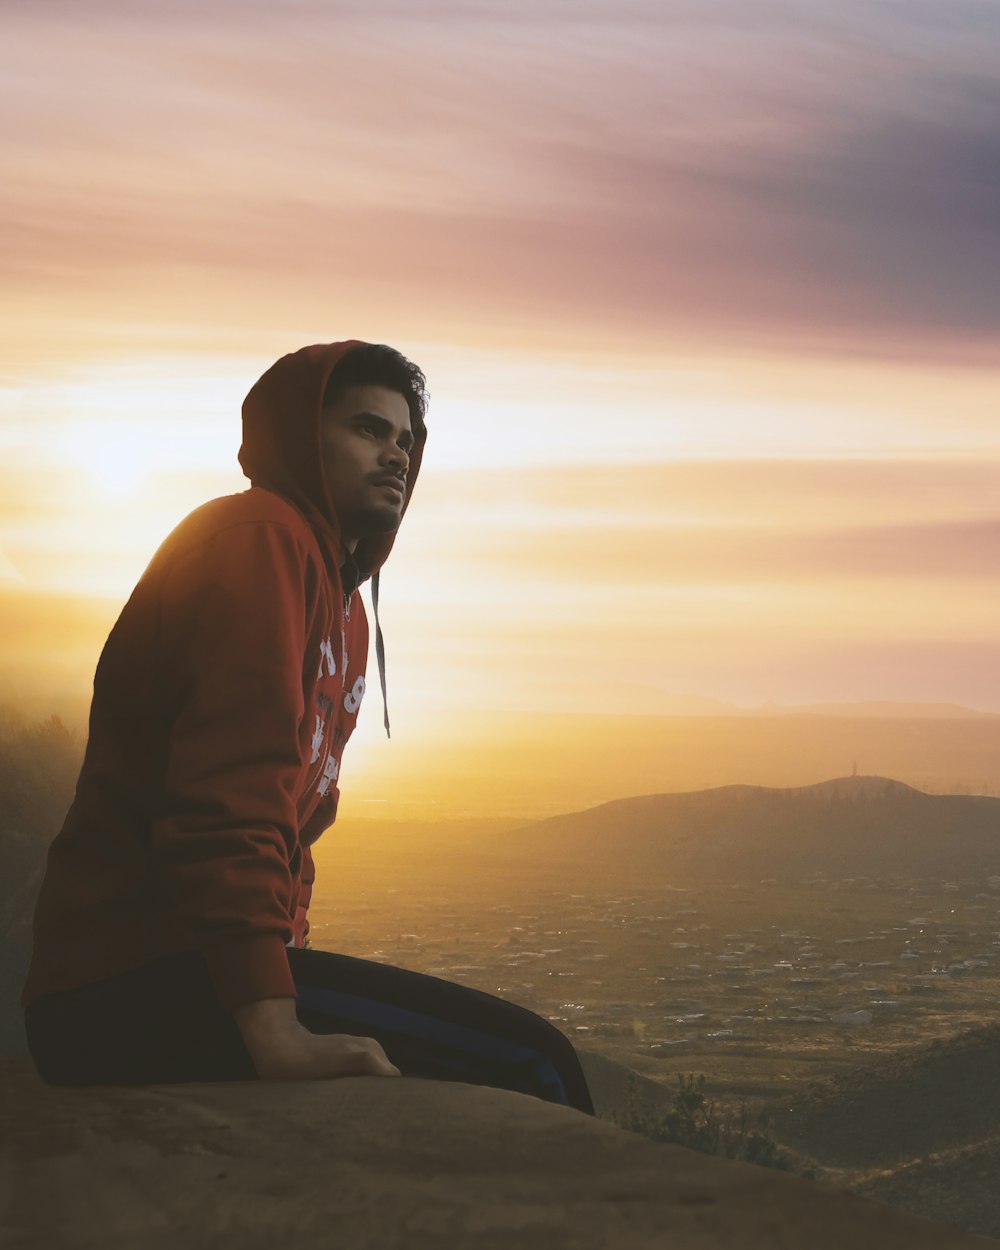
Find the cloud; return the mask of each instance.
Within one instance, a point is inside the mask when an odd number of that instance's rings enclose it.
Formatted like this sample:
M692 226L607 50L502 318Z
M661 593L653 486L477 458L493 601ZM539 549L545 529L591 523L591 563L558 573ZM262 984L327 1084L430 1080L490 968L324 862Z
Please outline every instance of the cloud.
M460 650L485 633L509 632L509 605L523 604L533 620L516 631L555 630L561 649L597 647L611 616L622 615L631 645L654 651L658 639L699 649L711 635L727 650L754 636L764 651L814 632L858 638L930 636L959 645L981 635L997 607L996 570L1000 553L1000 520L995 501L1000 464L988 463L797 462L681 463L557 470L426 474L386 572L386 596L400 628L426 611L429 593L451 624L446 646Z
M522 468L474 472L425 469L412 515L455 527L462 518L477 517L481 522L517 525L529 530L538 524L571 526L581 521L614 527L630 521L696 528L708 526L826 530L890 529L901 526L942 526L991 523L997 515L998 459L902 460L858 459L693 460L635 464Z
M629 707L648 707L656 691L693 691L744 702L896 697L952 699L995 707L994 687L978 666L990 650L1000 598L995 575L1000 549L995 497L1000 464L973 462L706 462L502 471L427 471L386 570L380 607L388 644L393 700L414 710L459 688L491 701L529 706L533 687L572 706L595 707L613 695ZM58 709L64 698L84 699L105 633L167 525L165 506L144 498L141 518L129 503L82 508L68 496L72 478L6 474L0 477L0 527L5 549L30 579L27 586L1 588L5 634L0 676L13 695ZM42 591L41 587L90 588L91 598ZM209 478L192 484L192 496L215 485ZM104 600L92 593L114 576Z
M677 583L688 593L693 587L764 585L787 588L798 583L838 583L840 593L847 593L842 582L875 579L883 586L887 581L913 579L946 583L954 597L963 578L994 582L1000 559L1000 520L979 525L833 529L817 532L810 527L772 529L749 526L715 527L660 526L635 523L617 526L576 524L564 529L523 534L481 534L457 548L454 555L497 572L499 568L516 569L524 582L602 586L609 588L644 587L661 591L666 606Z
M717 587L770 586L779 600L800 585L827 587L827 595L855 599L861 590L857 583L874 580L881 588L892 582L917 581L939 585L957 602L970 592L960 589L963 581L976 580L993 585L1000 556L1000 525L999 521L982 525L866 527L817 531L811 527L693 526L632 523L614 526L582 523L514 535L493 530L458 538L449 555L434 559L437 572L466 585L472 569L489 570L495 582L503 572L545 595L544 587L576 586L583 590L641 589L666 612L679 591L688 594Z
M1000 517L995 502L1000 463L985 461L698 461L621 465L425 471L386 576L404 600L420 604L433 583L440 597L485 605L491 614L510 597L529 591L541 601L554 594L557 612L567 611L565 595L591 597L613 587L647 595L663 614L680 593L703 597L736 586L768 587L779 598L813 586L852 602L872 584L937 586L972 615L1000 561ZM246 485L236 474L151 472L130 495L100 495L84 468L15 464L0 473L0 538L7 556L33 585L97 590L123 598L161 540L185 513L205 499Z
M25 580L23 575L0 547L0 585L7 583L21 583Z
M239 25L233 7L89 5L85 28L70 5L50 3L6 12L19 64L4 141L9 188L1 224L13 242L0 271L15 288L77 300L101 318L197 307L259 324L343 306L383 307L432 327L513 325L537 341L559 327L618 343L717 342L910 355L991 353L997 327L998 93L989 74L989 53L1000 44L1000 20L980 3L879 8L850 2L832 14L810 1L755 6L752 26L734 3L611 6L436 4L414 11L384 4L241 6Z

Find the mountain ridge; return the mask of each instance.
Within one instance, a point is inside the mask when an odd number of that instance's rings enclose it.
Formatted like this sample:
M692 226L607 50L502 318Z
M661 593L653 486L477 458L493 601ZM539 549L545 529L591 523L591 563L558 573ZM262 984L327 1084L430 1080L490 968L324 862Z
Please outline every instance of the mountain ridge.
M809 876L934 878L985 877L1000 874L1000 798L980 795L931 795L888 777L870 775L841 777L803 787L730 786L613 800L585 810L531 822L502 836L503 854L532 856L550 868L554 862L662 875L663 880L676 881L679 876L750 881L766 878L800 881Z

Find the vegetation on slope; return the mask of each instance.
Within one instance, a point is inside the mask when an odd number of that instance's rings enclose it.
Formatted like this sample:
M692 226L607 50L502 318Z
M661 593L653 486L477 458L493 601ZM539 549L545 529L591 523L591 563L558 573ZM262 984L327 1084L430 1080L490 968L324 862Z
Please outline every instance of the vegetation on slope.
M833 1180L859 1193L919 1216L952 1224L984 1236L1000 1237L1000 1205L996 1192L1000 1147L1000 1025L989 1024L931 1043L906 1049L820 1083L790 1109L775 1109L775 1131L782 1142L817 1159Z
M715 1100L706 1093L704 1074L677 1074L677 1085L665 1109L652 1107L643 1096L641 1082L635 1077L628 1082L625 1109L612 1117L619 1126L657 1141L668 1142L705 1153L782 1170L791 1170L796 1166L793 1157L779 1146L771 1134L769 1124L754 1123L746 1100L741 1101L735 1111L719 1108Z
M40 723L31 723L9 710L0 710L0 1050L22 1049L23 1041L19 996L30 952L31 917L49 843L58 831L70 803L81 761L82 745L57 716Z

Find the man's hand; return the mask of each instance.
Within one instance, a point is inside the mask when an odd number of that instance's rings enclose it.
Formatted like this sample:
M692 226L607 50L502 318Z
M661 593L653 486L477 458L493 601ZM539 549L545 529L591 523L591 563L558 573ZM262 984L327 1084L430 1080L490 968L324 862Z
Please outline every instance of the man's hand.
M294 998L259 1000L236 1009L233 1015L261 1080L323 1079L354 1075L399 1076L400 1072L388 1059L381 1045L373 1038L339 1034L313 1034L297 1021Z

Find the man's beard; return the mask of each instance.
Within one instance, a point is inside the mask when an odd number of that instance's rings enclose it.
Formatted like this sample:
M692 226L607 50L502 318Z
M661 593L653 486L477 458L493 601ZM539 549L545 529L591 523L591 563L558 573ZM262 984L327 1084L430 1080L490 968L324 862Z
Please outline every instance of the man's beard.
M360 539L393 532L398 528L401 520L400 512L390 505L373 505L357 509L345 518L344 529L349 530Z

